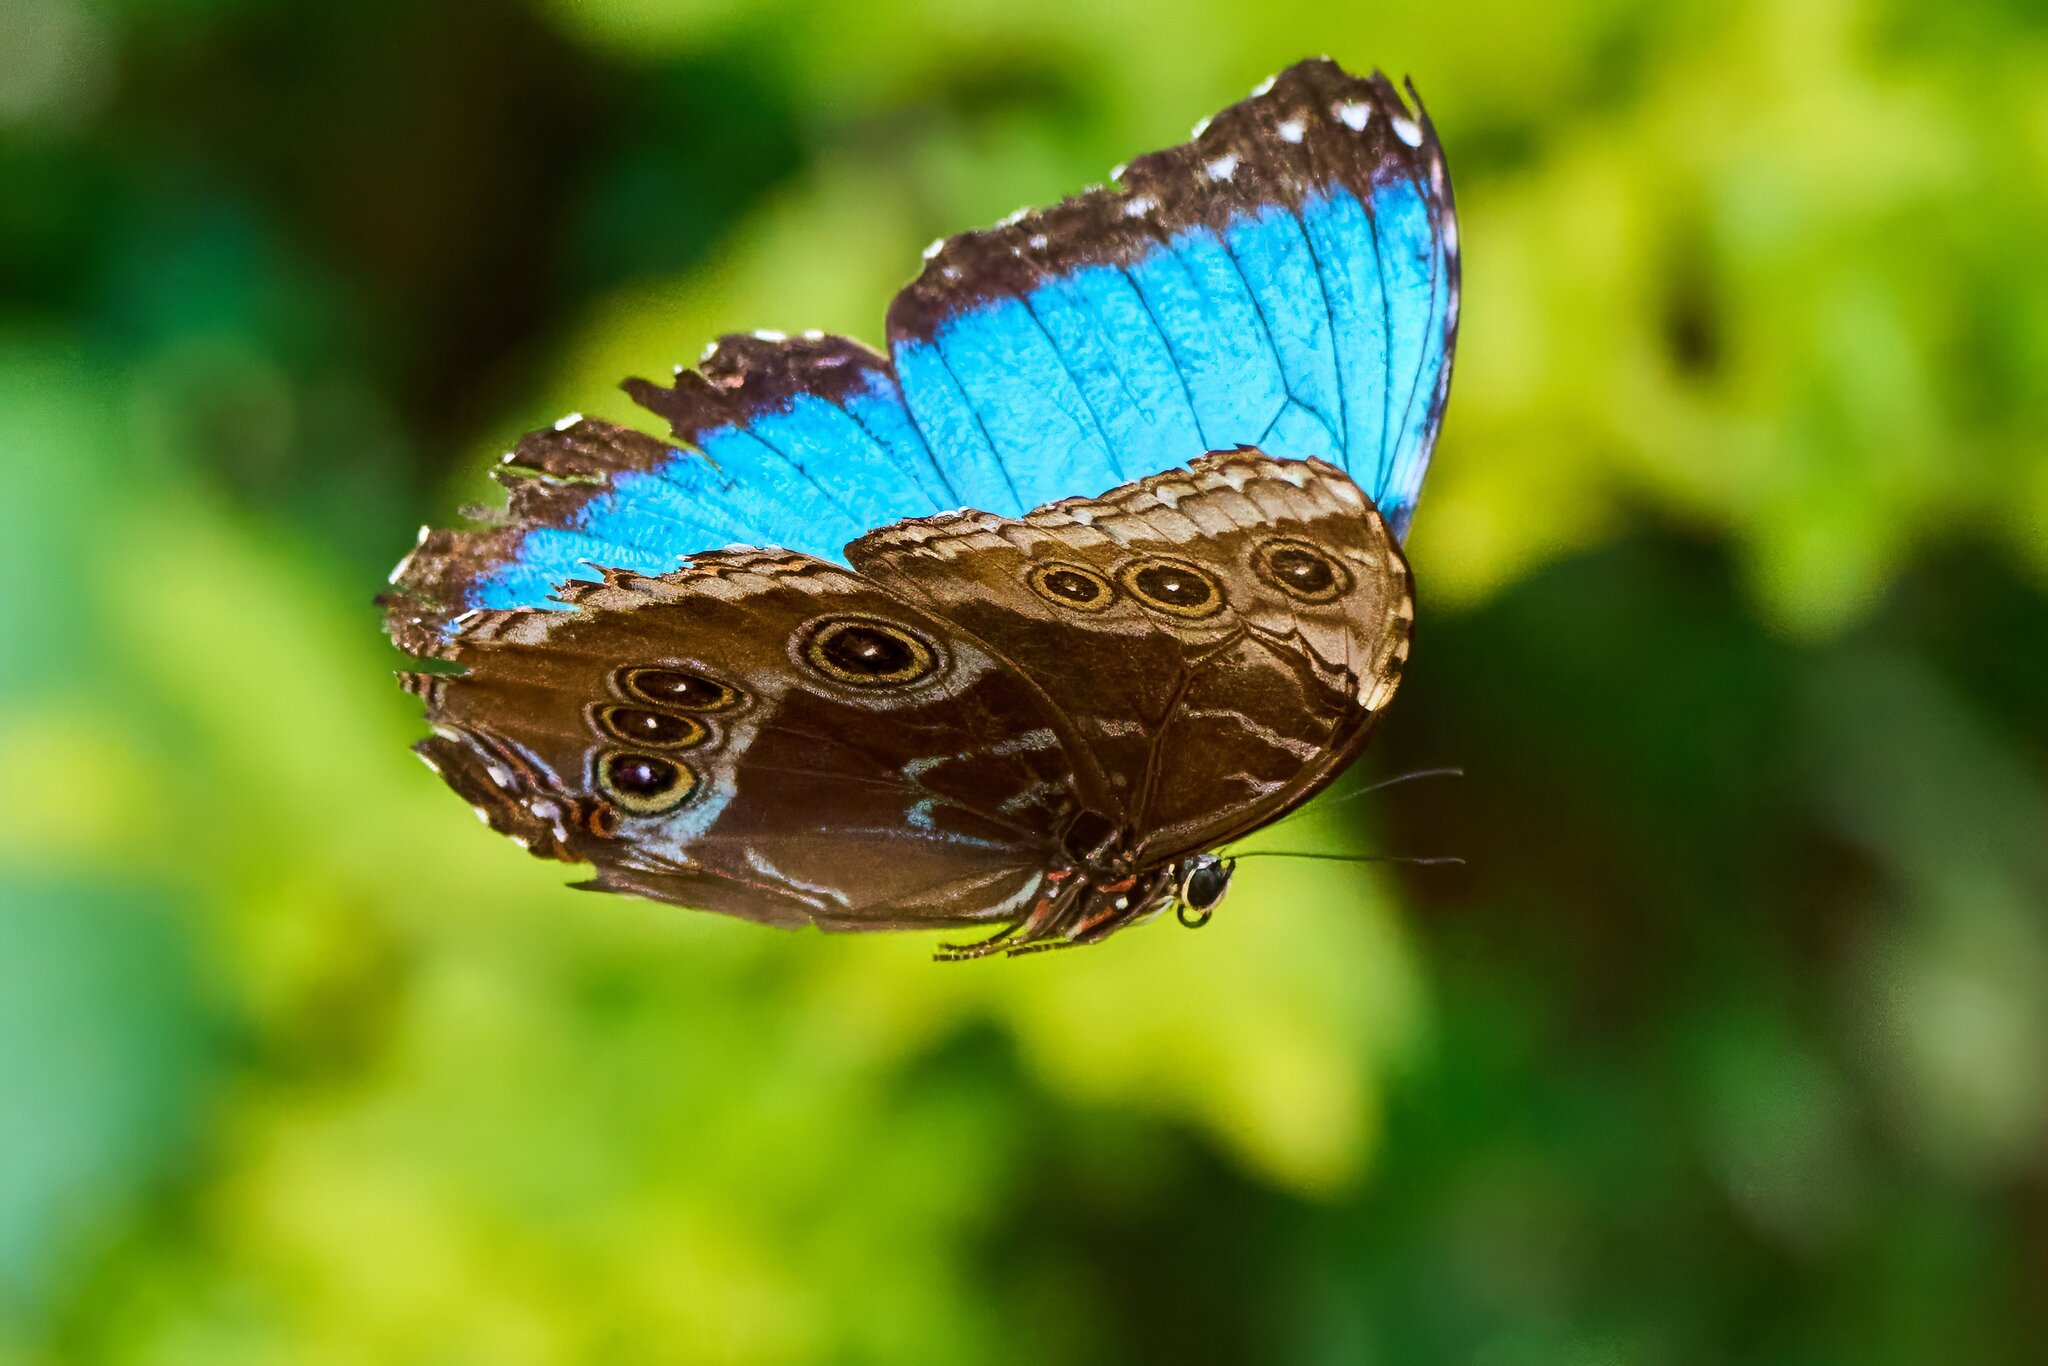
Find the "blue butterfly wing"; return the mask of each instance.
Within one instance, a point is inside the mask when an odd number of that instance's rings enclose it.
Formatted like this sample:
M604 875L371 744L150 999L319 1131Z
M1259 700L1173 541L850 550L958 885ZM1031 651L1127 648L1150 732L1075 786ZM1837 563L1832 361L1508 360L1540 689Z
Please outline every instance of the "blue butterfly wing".
M1278 456L1321 456L1347 470L1403 532L1414 509L1444 407L1455 333L1458 260L1454 207L1440 147L1418 101L1412 110L1383 75L1356 79L1325 59L1290 67L1259 93L1214 117L1191 143L1137 159L1114 185L943 243L891 308L889 338L902 393L941 468L962 470L982 509L1014 514L1059 497L1096 494L1212 450L1252 444Z
M674 570L691 555L735 545L778 547L839 561L843 547L873 526L963 505L904 405L888 360L856 341L816 333L797 338L760 334L724 337L667 387L632 379L624 386L641 404L670 422L672 440L580 416L526 436L495 473L512 494L501 524L468 531L423 530L420 544L392 576L396 591L386 598L394 638L415 654L442 654L469 614L564 606L556 591L571 581L598 582L603 567L655 575Z
M1443 410L1456 327L1458 264L1454 210L1440 148L1426 118L1378 74L1361 80L1323 59L1300 63L1208 123L1190 143L1135 160L1117 184L937 245L889 312L890 358L844 337L729 335L666 386L632 379L625 388L671 426L669 439L579 417L526 437L498 470L511 502L494 524L465 531L425 531L385 599L393 638L416 655L449 655L464 623L481 614L563 606L557 590L608 568L661 575L696 554L733 545L783 548L844 564L843 547L875 527L961 507L1014 515L1063 497L1092 496L1214 450L1253 444L1276 456L1320 456L1347 470L1403 534L1416 502Z

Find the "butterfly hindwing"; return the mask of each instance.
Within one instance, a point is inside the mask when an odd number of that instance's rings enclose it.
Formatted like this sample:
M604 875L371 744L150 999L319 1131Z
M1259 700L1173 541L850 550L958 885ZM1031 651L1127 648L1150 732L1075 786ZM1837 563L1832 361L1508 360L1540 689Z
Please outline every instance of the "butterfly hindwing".
M696 370L682 370L667 388L632 379L625 388L639 403L668 420L678 441L703 453L705 476L694 495L731 508L739 518L776 521L783 539L749 542L782 545L833 560L846 541L877 523L957 505L958 497L902 402L887 360L856 341L819 332L791 337L772 333L727 335L707 351Z
M1001 911L1048 863L1052 837L1078 809L1064 721L1039 692L969 636L839 566L787 552L711 552L662 577L617 572L564 590L568 610L480 612L462 626L463 675L413 675L437 731L421 751L497 827L542 854L595 864L599 884L770 921L859 928L956 921Z
M473 531L422 531L421 544L393 576L391 622L401 646L427 656L445 650L449 623L465 611L560 607L555 590L567 582L597 582L606 567L660 575L694 554L733 545L781 547L831 560L845 543L875 524L958 506L960 501L903 403L887 360L855 341L818 333L794 338L742 334L722 338L693 370L680 370L670 386L628 380L628 392L671 425L673 441L578 415L526 436L494 473L512 491L509 506L496 523Z

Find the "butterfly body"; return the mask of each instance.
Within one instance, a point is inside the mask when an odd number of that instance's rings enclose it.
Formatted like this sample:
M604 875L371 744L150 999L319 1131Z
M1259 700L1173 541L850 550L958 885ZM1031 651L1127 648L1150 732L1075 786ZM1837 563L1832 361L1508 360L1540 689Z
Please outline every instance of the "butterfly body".
M683 444L580 418L530 436L506 459L512 502L502 526L424 534L386 600L394 639L462 671L409 674L436 730L420 752L487 822L539 855L594 865L595 886L791 927L987 929L992 937L957 954L1092 942L1178 902L1206 915L1229 878L1212 851L1294 810L1354 759L1401 677L1415 612L1401 540L1441 409L1455 312L1455 248L1440 155L1383 79L1356 81L1327 63L1302 63L1189 145L1134 162L1124 184L944 245L891 312L892 356L826 335L729 337L670 386L628 383Z

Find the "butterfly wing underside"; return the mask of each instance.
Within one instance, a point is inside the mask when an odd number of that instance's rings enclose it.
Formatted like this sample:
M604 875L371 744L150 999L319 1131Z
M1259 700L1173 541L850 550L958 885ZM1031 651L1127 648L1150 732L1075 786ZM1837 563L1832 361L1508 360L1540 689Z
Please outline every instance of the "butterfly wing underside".
M472 617L461 638L465 674L412 674L437 732L420 751L490 824L542 855L594 864L596 885L783 925L877 928L951 924L1014 914L1048 868L1047 836L1070 818L1075 801L1059 716L1039 691L968 636L841 568L789 552L713 552L664 577L618 572L564 590L571 612L516 610Z
M1107 775L1109 817L1130 829L1139 863L1170 860L1244 834L1308 799L1354 758L1371 722L1392 696L1407 656L1414 614L1407 565L1384 519L1347 476L1324 461L1277 460L1250 450L1213 454L1095 498L1060 501L1018 519L973 513L919 520L875 531L849 547L849 558L865 576L996 647L1071 719L1092 768Z

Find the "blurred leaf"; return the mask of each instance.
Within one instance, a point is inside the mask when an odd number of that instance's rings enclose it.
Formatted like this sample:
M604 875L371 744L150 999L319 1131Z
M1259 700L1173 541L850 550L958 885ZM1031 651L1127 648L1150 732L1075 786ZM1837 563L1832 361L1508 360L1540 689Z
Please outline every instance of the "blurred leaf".
M208 1011L181 928L146 890L9 875L0 882L0 1326L16 1315L32 1318L61 1283L60 1277L122 1234L136 1200L186 1165L199 1132L213 1062Z

